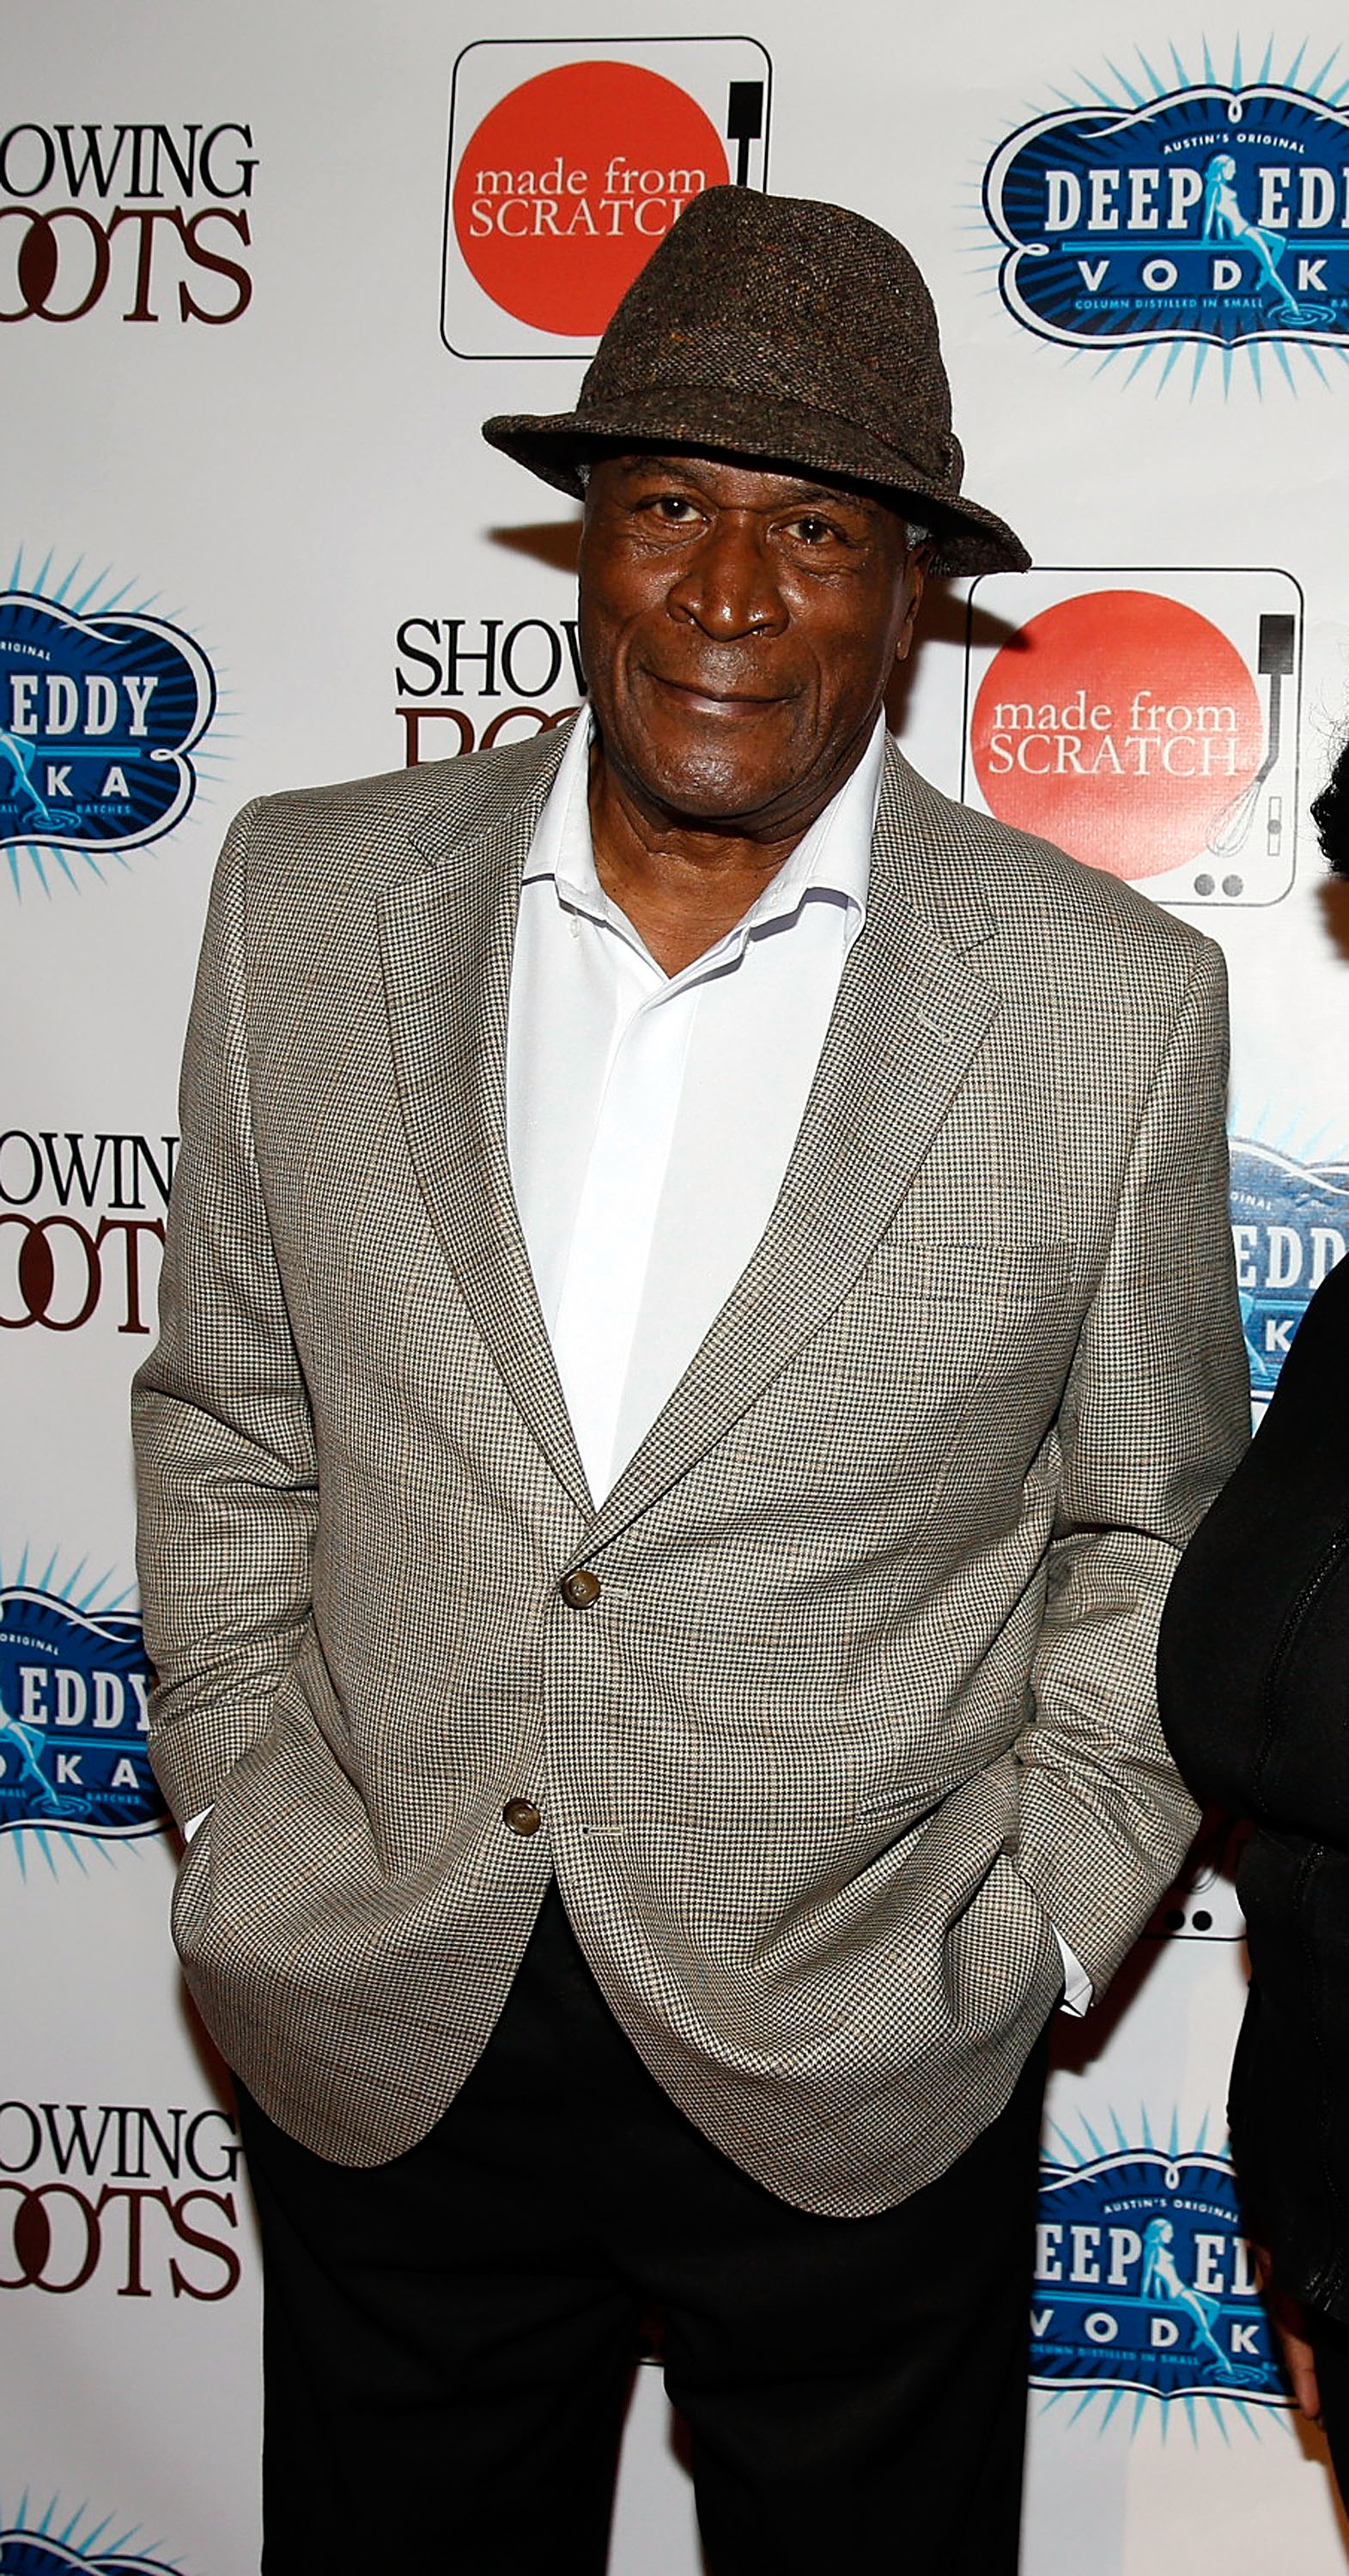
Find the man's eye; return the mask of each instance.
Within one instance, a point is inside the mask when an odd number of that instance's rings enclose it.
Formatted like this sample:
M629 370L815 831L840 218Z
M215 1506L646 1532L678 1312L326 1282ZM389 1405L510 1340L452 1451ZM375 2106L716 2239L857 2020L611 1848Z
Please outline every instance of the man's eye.
M668 523L676 525L685 525L697 516L694 504L685 496L674 494L657 495L649 505L653 512Z
M806 543L813 546L828 542L837 538L838 532L830 522L813 513L805 513L789 523L788 533Z

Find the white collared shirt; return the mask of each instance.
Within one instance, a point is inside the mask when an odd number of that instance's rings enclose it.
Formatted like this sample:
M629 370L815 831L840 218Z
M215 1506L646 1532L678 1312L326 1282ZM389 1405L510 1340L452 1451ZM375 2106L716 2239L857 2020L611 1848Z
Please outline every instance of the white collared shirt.
M735 928L677 975L667 976L596 876L588 814L590 718L582 711L535 832L524 875L512 970L507 1074L509 1159L519 1215L572 1424L594 1501L602 1501L654 1422L760 1241L795 1143L848 953L865 920L871 845L885 749L881 721L852 775Z

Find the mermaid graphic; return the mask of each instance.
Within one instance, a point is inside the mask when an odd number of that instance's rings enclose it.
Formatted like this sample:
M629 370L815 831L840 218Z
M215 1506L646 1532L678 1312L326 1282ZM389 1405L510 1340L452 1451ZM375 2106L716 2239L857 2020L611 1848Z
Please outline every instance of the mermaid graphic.
M1286 315L1295 320L1303 319L1301 307L1276 270L1287 246L1283 236L1250 222L1242 213L1235 185L1237 165L1232 155L1220 152L1209 161L1205 171L1202 232L1205 239L1230 240L1250 251L1265 282Z
M38 747L31 741L5 728L0 728L0 761L7 762L11 773L11 795L23 794L32 809L28 828L39 831L43 828L58 830L75 823L79 818L67 809L49 805L40 794L34 782L34 771L37 765Z
M10 1715L0 1698L0 1777L8 1777L12 1759L17 1765L17 1775L12 1785L15 1790L21 1781L29 1784L34 1810L44 1814L61 1812L62 1802L43 1771L39 1756L45 1742L42 1732L23 1720Z
M1213 2328L1221 2312L1219 2303L1186 2284L1181 2277L1172 2248L1174 2229L1169 2219L1158 2217L1149 2221L1144 2231L1144 2259L1140 2293L1145 2300L1181 2310L1192 2320L1195 2347L1205 2346L1225 2374L1230 2374L1231 2364L1214 2337Z

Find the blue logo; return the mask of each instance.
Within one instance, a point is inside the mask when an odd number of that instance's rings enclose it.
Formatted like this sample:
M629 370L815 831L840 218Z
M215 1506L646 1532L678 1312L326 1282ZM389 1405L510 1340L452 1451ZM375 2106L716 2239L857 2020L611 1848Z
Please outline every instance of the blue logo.
M34 2527L28 2524L25 2498L18 2522L0 2527L0 2576L70 2576L70 2571L82 2571L82 2576L180 2576L173 2560L142 2554L127 2546L138 2537L134 2528L110 2539L113 2517L105 2516L80 2539L80 2525L90 2523L89 2511L82 2507L72 2516L63 2516L54 2501ZM57 2532L50 2527L59 2520L64 2526Z
M61 1836L128 1837L157 1830L165 1821L166 1807L150 1769L147 1750L149 1672L139 1623L133 1615L60 1598L46 1589L18 1582L0 1586L0 1832L29 1829Z
M0 2576L67 2576L67 2571L85 2571L85 2576L176 2576L171 2562L118 2551L84 2553L61 2540L20 2530L0 2531Z
M197 791L203 739L218 708L216 680L202 648L181 626L149 613L151 602L125 606L127 583L112 591L107 576L77 589L78 564L50 595L43 587L48 565L25 587L19 557L8 590L0 590L0 846L7 850L13 884L21 891L24 859L47 887L49 858L77 883L72 856L101 877L101 860L124 855L169 833L188 813Z
M1217 77L1206 45L1199 78L1191 79L1175 52L1169 81L1139 55L1140 72L1132 82L1116 71L1089 103L1053 109L1022 126L993 156L984 178L983 211L1006 249L998 281L1005 306L1023 327L1068 349L1094 348L1106 355L1164 347L1172 364L1185 343L1196 344L1195 382L1210 351L1220 351L1227 381L1236 351L1245 350L1259 390L1262 352L1274 352L1287 375L1290 344L1313 356L1316 348L1349 349L1349 107L1340 106L1346 84L1326 98L1294 83L1305 49L1275 78L1272 43L1254 80L1244 80L1238 45L1229 81Z
M1032 2384L1045 2392L1098 2391L1115 2404L1126 2390L1138 2398L1137 2422L1148 2400L1193 2402L1199 2399L1229 2401L1242 2410L1289 2404L1278 2373L1249 2246L1242 2232L1231 2163L1198 2147L1186 2154L1171 2150L1129 2144L1117 2122L1118 2148L1111 2153L1088 2131L1089 2154L1043 2168L1032 2321Z
M1231 1148L1231 1207L1237 1278L1255 1402L1262 1409L1272 1395L1284 1357L1311 1296L1349 1248L1349 1160L1336 1159L1309 1166L1258 1142L1237 1140Z

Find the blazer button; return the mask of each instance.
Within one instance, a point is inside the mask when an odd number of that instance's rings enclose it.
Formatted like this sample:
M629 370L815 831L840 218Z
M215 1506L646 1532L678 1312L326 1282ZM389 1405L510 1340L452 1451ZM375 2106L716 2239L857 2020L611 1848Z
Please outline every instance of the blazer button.
M569 1606L579 1610L588 1609L598 1598L602 1589L599 1577L591 1569L579 1568L570 1572L561 1579L560 1588L562 1596Z
M515 1797L507 1801L502 1812L503 1822L518 1835L527 1837L533 1834L540 1828L542 1820L539 1810L527 1799Z

